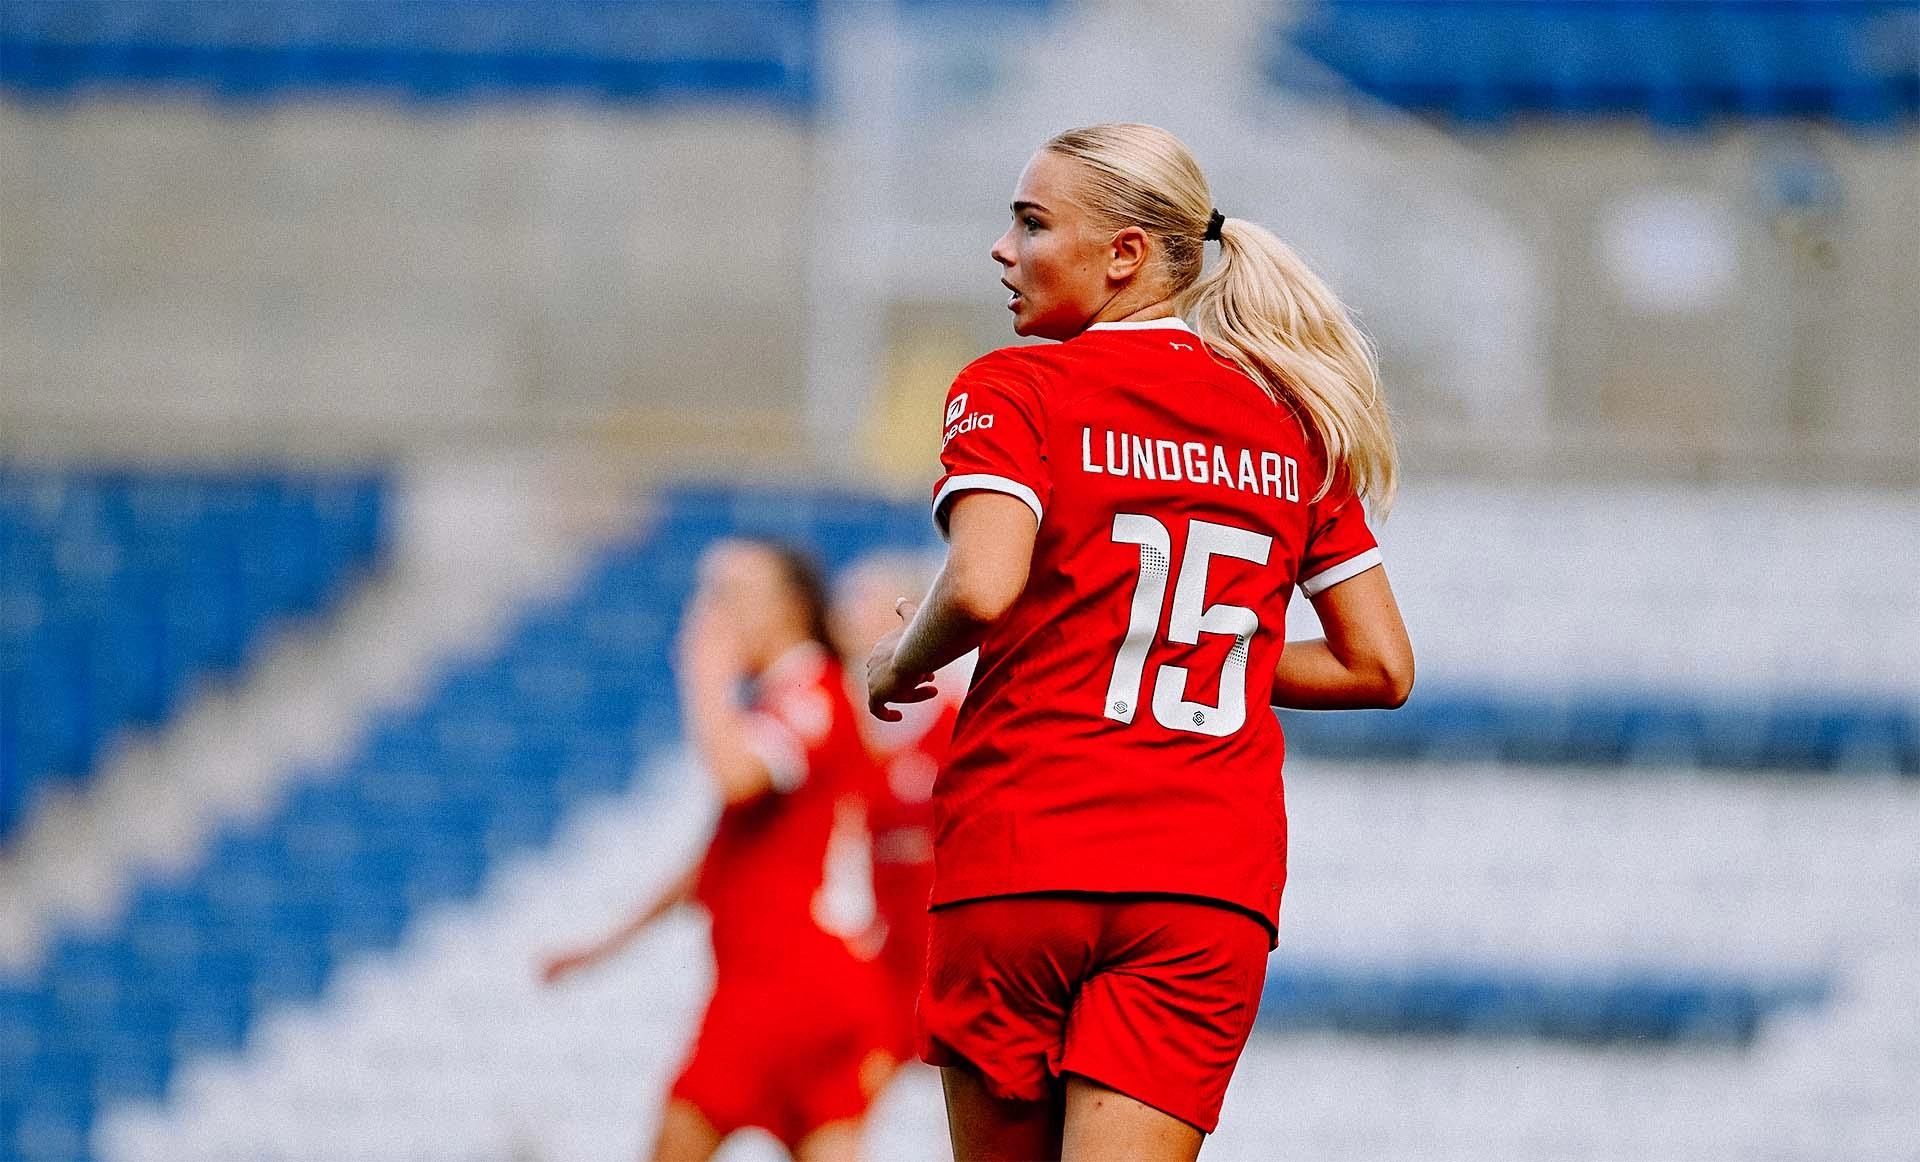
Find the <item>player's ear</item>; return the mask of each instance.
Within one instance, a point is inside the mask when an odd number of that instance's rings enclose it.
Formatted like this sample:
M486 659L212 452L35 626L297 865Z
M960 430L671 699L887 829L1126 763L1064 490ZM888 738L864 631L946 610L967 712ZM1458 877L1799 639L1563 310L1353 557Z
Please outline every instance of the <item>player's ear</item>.
M1150 243L1146 233L1140 226L1127 226L1119 231L1110 242L1107 276L1110 281L1123 282L1132 278L1145 264L1149 256Z

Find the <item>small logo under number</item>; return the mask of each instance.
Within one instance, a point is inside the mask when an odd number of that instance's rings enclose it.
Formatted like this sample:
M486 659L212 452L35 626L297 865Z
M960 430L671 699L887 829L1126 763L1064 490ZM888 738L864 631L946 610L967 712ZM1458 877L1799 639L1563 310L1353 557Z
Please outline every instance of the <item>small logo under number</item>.
M1113 711L1118 714L1126 714L1129 708L1128 703L1124 701L1115 701L1112 705Z
M1204 713L1200 711L1195 711L1192 716L1192 720L1195 725L1202 725L1205 721Z

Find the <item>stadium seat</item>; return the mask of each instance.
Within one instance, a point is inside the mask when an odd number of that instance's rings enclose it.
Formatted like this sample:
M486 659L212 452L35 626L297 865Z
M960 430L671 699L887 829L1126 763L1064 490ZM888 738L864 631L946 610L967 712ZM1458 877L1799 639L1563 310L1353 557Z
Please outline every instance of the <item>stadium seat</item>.
M17 0L0 9L0 79L18 96L45 96L98 85L192 85L228 102L249 103L318 90L366 90L420 103L519 93L571 92L619 102L651 102L697 96L804 107L812 100L817 0L711 0L697 5L651 0L609 6L586 0L475 0L384 0L263 5L157 0Z
M1693 128L1726 116L1824 118L1848 127L1872 129L1911 121L1920 108L1920 14L1907 0L1779 0L1773 3L1709 0L1680 4L1593 3L1582 0L1316 0L1286 14L1270 69L1276 80L1312 91L1327 91L1317 74L1299 69L1295 52L1324 66L1358 93L1401 107L1444 115L1466 125L1497 125L1524 114L1569 118L1642 117L1669 128Z
M0 1062L32 1062L33 1086L0 1088L20 1156L49 1156L91 1125L100 1103L162 1096L186 1056L233 1051L267 1010L313 1001L352 958L395 948L424 914L478 894L501 859L549 842L569 810L622 792L648 757L678 742L671 646L700 551L715 537L742 530L816 546L836 567L878 546L926 550L934 536L920 503L884 503L842 494L695 487L668 492L650 534L603 551L567 594L533 605L494 647L450 660L417 704L379 714L355 751L326 768L298 770L262 820L227 825L183 875L142 880L117 928L98 936L64 938L37 977L0 989ZM1920 769L1912 711L1900 703L1839 697L1710 698L1632 686L1552 690L1447 682L1443 673L1399 711L1282 715L1291 754L1396 761L1782 766L1843 770ZM1681 976L1617 980L1517 979L1467 965L1384 971L1325 965L1283 967L1270 984L1263 1017L1280 1027L1564 1038L1746 1041L1767 1013L1814 994ZM182 503L199 485L147 490L128 513ZM1548 612L1495 603L1516 617L1544 620ZM42 731L40 746L72 741L67 737ZM1518 640L1545 638L1533 621ZM353 539L359 553L378 538Z
M20 1162L72 1162L93 1157L87 1135L97 1109L92 1094L92 1074L78 1058L43 1056L34 1062L16 1100L0 1102L0 1127L11 1134L7 1156Z
M195 684L235 673L278 621L324 612L356 576L377 565L382 546L386 484L380 475L305 473L226 474L94 472L0 466L0 550L6 562L0 609L0 765L0 844L21 825L48 784L84 782L117 733L162 722Z

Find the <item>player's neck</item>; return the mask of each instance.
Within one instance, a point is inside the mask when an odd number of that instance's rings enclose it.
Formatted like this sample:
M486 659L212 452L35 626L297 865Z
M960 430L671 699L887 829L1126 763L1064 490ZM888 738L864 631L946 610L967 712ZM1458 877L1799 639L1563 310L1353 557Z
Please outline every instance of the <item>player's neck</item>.
M1117 300L1101 310L1089 322L1089 326L1100 323L1135 322L1171 317L1176 314L1173 298L1167 297L1144 302Z

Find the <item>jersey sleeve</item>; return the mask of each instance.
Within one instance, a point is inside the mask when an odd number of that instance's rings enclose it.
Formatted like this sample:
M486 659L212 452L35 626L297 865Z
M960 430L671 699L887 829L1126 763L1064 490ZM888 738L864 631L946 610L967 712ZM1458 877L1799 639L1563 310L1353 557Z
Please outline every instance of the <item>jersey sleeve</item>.
M745 742L748 750L766 769L773 788L780 793L792 792L805 782L810 765L806 748L794 731L776 715L765 712L756 712L748 716Z
M763 702L747 716L746 747L765 767L775 791L790 793L804 784L820 758L832 725L833 709L831 698L814 686L781 691Z
M1307 543L1300 562L1298 586L1309 599L1341 582L1381 565L1383 560L1360 500L1351 493L1336 487L1313 506Z
M1001 352L977 361L962 372L950 389L945 406L941 458L943 474L934 487L933 518L943 537L947 535L948 511L953 500L967 491L995 491L1019 498L1041 522L1051 497L1051 485L1045 462L1044 425L1038 394L1023 371Z

